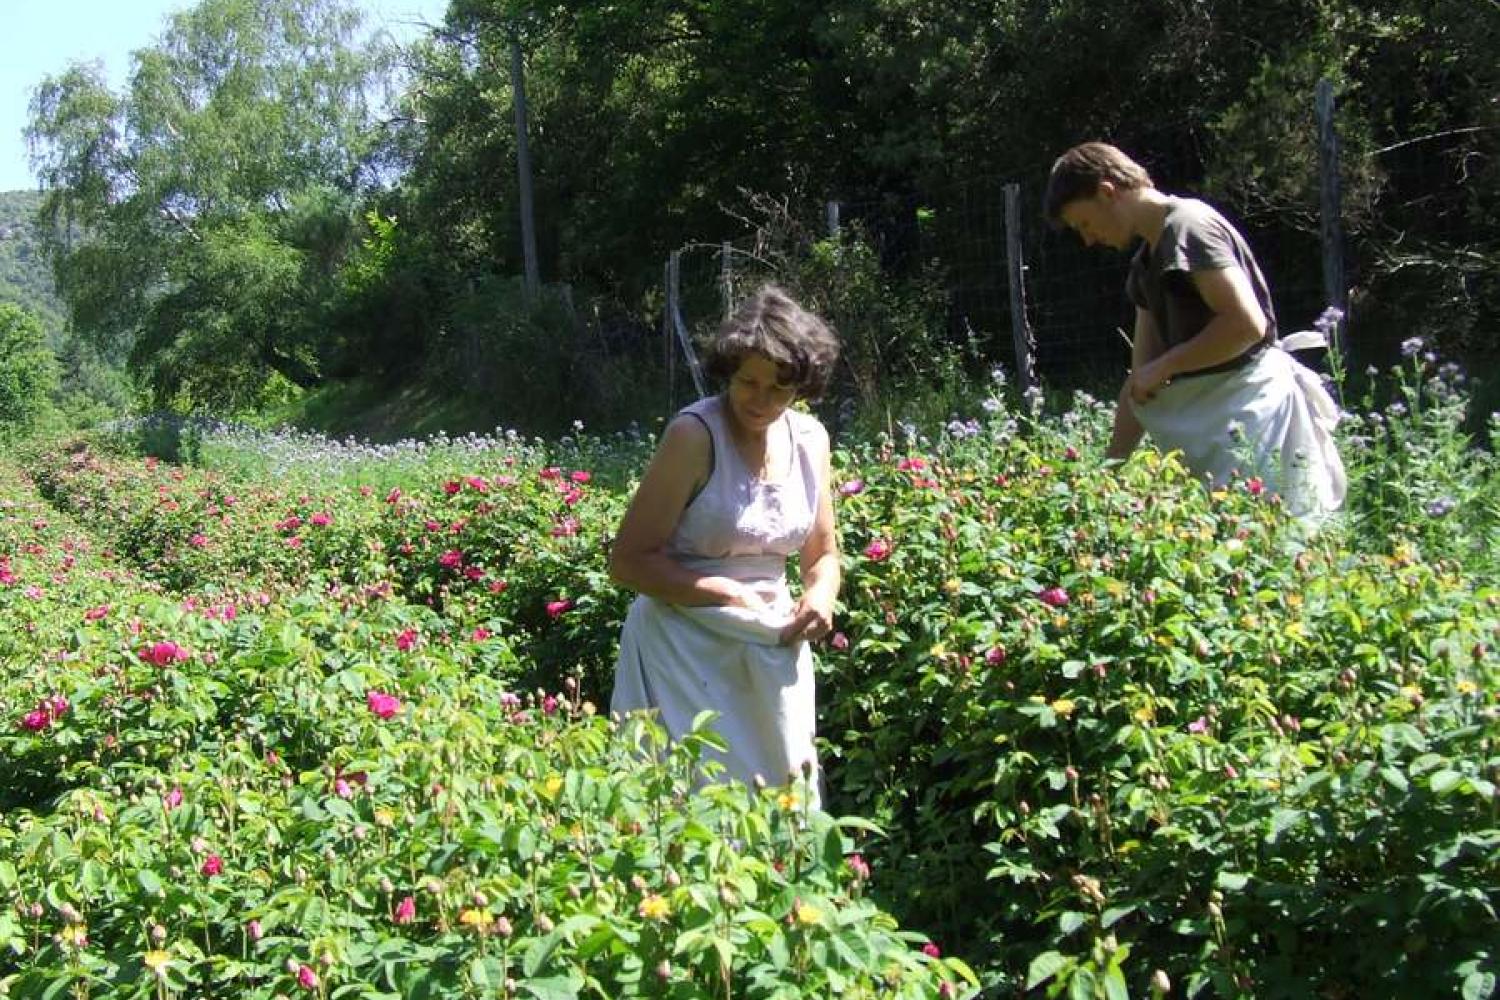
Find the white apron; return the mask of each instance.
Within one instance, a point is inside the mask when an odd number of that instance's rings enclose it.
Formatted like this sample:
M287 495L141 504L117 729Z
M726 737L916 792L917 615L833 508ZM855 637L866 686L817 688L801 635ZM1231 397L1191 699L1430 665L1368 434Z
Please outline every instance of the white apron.
M1138 419L1161 451L1179 451L1191 472L1219 487L1237 471L1244 477L1259 476L1268 492L1280 494L1290 514L1312 524L1343 505L1347 478L1332 435L1340 412L1316 375L1279 346L1265 350L1242 368L1220 373L1176 379L1163 387L1151 401L1133 406Z

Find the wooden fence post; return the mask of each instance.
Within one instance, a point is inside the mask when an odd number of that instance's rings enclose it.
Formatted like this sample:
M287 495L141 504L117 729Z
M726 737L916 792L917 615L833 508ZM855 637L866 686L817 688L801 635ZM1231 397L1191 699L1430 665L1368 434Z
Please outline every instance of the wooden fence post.
M1035 344L1026 311L1024 279L1025 272L1020 217L1020 186L1016 183L1007 183L1004 188L1006 239L1010 309L1013 340L1017 366L1018 381L1022 391L1034 388L1036 384L1034 365Z
M677 252L673 251L664 266L663 276L665 295L662 314L662 330L665 368L667 373L668 411L675 411L675 350L673 342L674 331L671 317L675 292L675 279L674 272L678 257Z
M708 395L703 373L680 309L680 270L681 250L676 250L670 256L667 310L668 329L675 335L699 399Z
M1331 82L1325 78L1318 81L1315 94L1319 136L1320 198L1320 227L1323 283L1326 304L1337 308L1345 316L1330 330L1332 347L1344 356L1348 302L1341 217L1341 187L1338 140L1334 121L1335 99Z
M721 245L720 291L723 310L723 315L726 320L730 317L734 308L734 284L732 258L732 243L726 239Z
M540 282L535 233L531 167L529 154L527 106L524 79L524 61L519 34L513 34L511 41L511 77L513 93L520 209L524 264L525 291L529 301L536 303L539 292Z

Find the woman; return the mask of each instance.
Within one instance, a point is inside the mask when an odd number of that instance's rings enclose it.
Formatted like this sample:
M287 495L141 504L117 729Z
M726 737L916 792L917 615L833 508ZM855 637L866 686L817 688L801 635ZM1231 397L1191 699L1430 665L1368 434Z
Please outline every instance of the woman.
M807 770L809 797L817 802L820 781L814 746L815 702L811 642L829 635L841 577L831 497L828 435L816 418L790 408L793 401L818 397L838 356L839 342L823 322L770 284L750 297L722 327L709 346L705 366L724 391L686 407L669 423L620 526L609 561L612 577L639 594L624 624L612 703L615 712L654 708L674 739L688 731L695 716L706 709L719 713L714 726L729 744L721 758L732 777L778 783ZM794 601L785 578L787 558L799 553L803 593Z

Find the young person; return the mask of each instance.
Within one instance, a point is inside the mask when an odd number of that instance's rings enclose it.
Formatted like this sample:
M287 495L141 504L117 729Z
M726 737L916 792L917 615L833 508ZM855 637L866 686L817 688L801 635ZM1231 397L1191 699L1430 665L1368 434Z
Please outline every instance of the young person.
M730 775L751 783L757 776L775 785L804 773L815 804L820 783L814 746L815 700L811 642L829 635L841 578L830 487L829 438L817 419L791 407L797 399L816 398L826 385L840 346L827 325L775 286L765 286L743 303L719 331L706 353L707 372L724 385L723 392L686 407L669 423L618 530L609 564L614 580L639 592L623 627L611 710L654 709L672 738L680 737L703 709L719 712L715 727L729 745L723 760ZM794 600L786 582L787 559L800 554L802 592Z
M1316 376L1279 347L1276 319L1265 277L1244 237L1217 211L1203 201L1161 193L1142 166L1112 145L1091 141L1068 150L1053 164L1045 197L1047 219L1072 230L1088 245L1100 244L1124 252L1139 242L1131 260L1126 291L1135 308L1132 366L1121 390L1107 458L1126 459L1147 431L1162 451L1179 450L1191 471L1218 486L1236 472L1261 479L1268 491L1279 494L1293 514L1314 521L1343 504L1345 473L1331 434L1339 412Z

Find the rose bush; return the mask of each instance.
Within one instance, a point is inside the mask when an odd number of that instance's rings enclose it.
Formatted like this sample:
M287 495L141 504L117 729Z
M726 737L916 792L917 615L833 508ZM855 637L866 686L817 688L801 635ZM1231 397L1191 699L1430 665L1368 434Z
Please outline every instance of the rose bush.
M1084 398L1058 416L992 399L982 419L953 421L930 439L913 430L843 445L834 458L846 583L835 634L821 651L820 731L832 810L871 821L845 826L838 845L860 893L978 967L989 994L1148 995L1152 990L1236 996L1492 995L1497 971L1500 752L1496 752L1500 597L1491 574L1500 490L1493 453L1456 445L1458 410L1447 405L1382 416L1380 437L1350 434L1351 514L1308 539L1256 479L1206 492L1171 459L1145 451L1117 469L1095 464L1108 412ZM105 448L34 450L27 463L48 497L125 561L140 587L89 582L69 603L69 630L54 629L21 582L0 596L39 636L12 644L11 665L41 650L65 672L7 674L7 760L46 790L22 803L37 810L110 783L129 794L193 798L181 763L276 754L293 784L346 804L373 794L348 775L372 776L393 727L428 726L435 712L484 719L476 684L505 709L487 725L553 746L546 697L503 704L504 692L548 690L552 707L608 699L608 667L628 598L606 580L607 545L640 466L641 444L579 440L554 446L513 441L329 474L325 451L305 465L256 466L253 443L203 448L208 467L175 467ZM341 952L277 951L287 992L350 982ZM652 881L631 898L632 934L682 912L681 899ZM380 912L407 929L424 915L421 880L391 878ZM773 914L782 927L816 926L832 889L820 884ZM112 679L154 700L108 706L131 721L116 734L99 720ZM500 925L497 908L452 903L460 935ZM435 762L424 756L399 785L425 809ZM53 553L49 539L10 543L12 576L35 577L25 545ZM630 785L632 756L604 748L605 783ZM548 829L543 800L514 801L509 816ZM1415 521L1432 497L1450 497L1461 516ZM139 653L176 642L189 656L160 666ZM205 840L233 881L238 853ZM206 859L191 853L167 864L199 874ZM674 809L700 807L684 788L666 794ZM837 867L825 832L822 873ZM957 984L959 967L925 970Z

